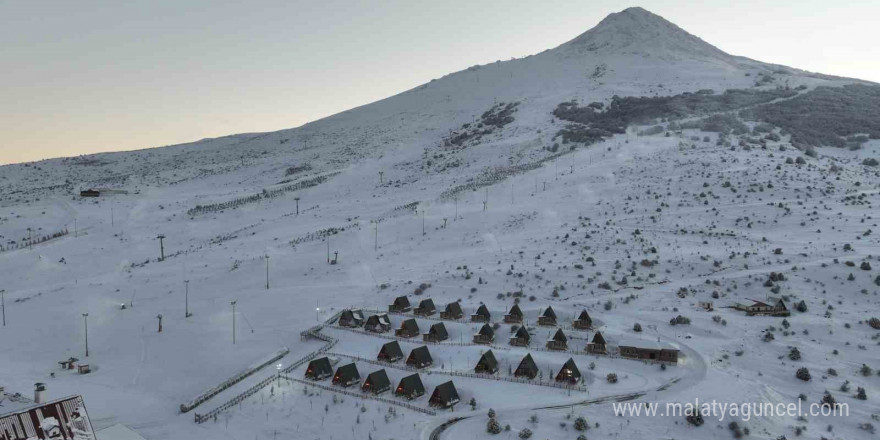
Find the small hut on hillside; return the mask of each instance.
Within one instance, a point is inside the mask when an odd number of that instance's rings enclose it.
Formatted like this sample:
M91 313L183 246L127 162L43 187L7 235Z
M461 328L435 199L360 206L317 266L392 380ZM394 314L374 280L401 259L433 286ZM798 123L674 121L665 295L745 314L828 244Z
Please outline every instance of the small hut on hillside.
M407 358L405 363L410 366L421 369L432 365L433 361L430 353L427 346L421 346L412 350Z
M448 381L437 386L429 399L429 406L443 408L450 408L460 401L459 396L453 382L452 381Z
M592 328L592 320L585 308L581 310L579 317L573 322L573 328L581 330L588 330Z
M551 339L547 341L546 346L548 349L555 350L567 350L567 343L568 339L564 333L562 329L557 329L555 333Z
M389 313L405 313L411 311L411 304L406 296L401 296L396 298L392 304L388 306Z
M495 339L495 334L494 330L491 325L487 324L482 325L478 332L473 335L473 343L478 344L492 344Z
M579 382L583 378L573 359L569 358L562 367L556 376L555 380L558 382L563 382L571 384L575 384Z
M349 363L338 368L332 380L333 384L347 387L358 383L361 379L355 363Z
M383 345L378 353L377 360L386 362L393 363L403 358L402 351L398 341L391 341Z
M519 308L518 304L514 304L510 309L508 313L504 315L504 323L522 323L524 315L520 308Z
M462 318L464 313L459 303L457 302L450 302L445 306L445 310L440 313L440 318L448 320L458 320Z
M364 329L369 332L378 333L383 333L388 332L391 328L391 323L389 318L387 314L380 314L378 315L371 315L366 321L364 325Z
M538 376L539 371L537 366L530 354L527 354L521 361L514 373L514 377L524 377L529 379L533 379Z
M333 375L332 365L328 357L322 357L311 361L306 369L305 376L307 379L318 380L322 380Z
M436 313L436 308L434 303L432 299L428 298L420 301L419 306L413 310L415 315L422 316L430 316Z
M475 367L475 373L480 374L493 374L497 373L498 369L498 363L492 351L489 350L482 354L478 362Z
M548 306L544 311L540 317L539 315L538 321L538 325L545 326L557 326L557 317L552 307L553 306Z
M530 342L530 335L526 327L523 325L518 328L514 335L510 337L509 344L515 346L528 346Z
M374 395L378 395L390 390L390 382L385 369L380 369L369 374L361 387L362 391L371 393Z
M600 332L596 332L591 342L587 344L586 349L587 353L600 354L606 354L607 350L606 345L607 345L606 341Z
M403 377L395 391L395 395L404 397L410 400L417 398L425 394L425 389L418 373Z
M491 314L490 313L485 305L481 304L478 308L475 313L471 315L471 322L490 322L491 318Z
M449 337L447 330L443 322L439 322L432 325L429 329L428 333L423 335L423 340L426 342L439 342L447 340Z
M417 323L414 319L405 319L401 324L399 329L395 330L395 336L406 338L414 337L420 334L420 330Z

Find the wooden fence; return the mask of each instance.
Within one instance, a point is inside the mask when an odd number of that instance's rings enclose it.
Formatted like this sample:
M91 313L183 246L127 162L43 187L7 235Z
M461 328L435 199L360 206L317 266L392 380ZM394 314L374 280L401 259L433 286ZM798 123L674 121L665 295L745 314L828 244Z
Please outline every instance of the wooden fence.
M399 400L378 396L363 392L355 391L339 387L334 387L311 381L289 377L282 375L282 378L307 385L337 393L348 395L358 398L372 400L388 404L403 407L415 411L430 415L436 415L436 410L421 407L405 402Z

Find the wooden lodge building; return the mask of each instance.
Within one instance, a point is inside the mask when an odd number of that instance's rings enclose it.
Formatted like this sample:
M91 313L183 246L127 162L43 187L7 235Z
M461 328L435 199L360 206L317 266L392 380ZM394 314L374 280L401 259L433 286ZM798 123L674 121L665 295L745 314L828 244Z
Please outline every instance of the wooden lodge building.
M404 397L410 400L417 398L425 394L425 389L418 373L403 377L395 391L394 395Z
M584 330L588 330L592 329L592 320L587 311L583 309L577 319L573 321L573 325L572 325L575 329Z
M306 369L305 376L307 379L318 380L322 380L333 375L332 365L328 357L322 357L311 361Z
M533 379L538 376L539 371L537 366L530 354L527 354L521 361L517 368L514 372L514 377L524 377L529 379Z
M432 299L428 298L421 301L420 302L418 307L414 309L413 313L418 316L433 316L436 312L436 308L434 303Z
M555 333L551 339L546 342L546 347L551 350L567 350L568 348L567 343L568 339L562 330L563 329L557 329Z
M83 190L80 192L80 196L84 198L93 198L100 197L100 191L93 189L89 189L87 190Z
M392 304L388 306L389 313L405 313L411 311L411 306L409 301L406 296L401 296L396 298Z
M432 325L429 329L428 333L423 335L423 340L426 342L440 342L449 339L449 335L445 326L443 322L439 322Z
M483 322L488 323L491 319L491 315L487 308L483 303L478 308L475 313L471 315L471 322Z
M737 310L745 311L748 316L762 315L765 316L780 316L778 317L790 316L790 311L783 300L781 298L769 297L766 302L751 300L753 303L750 305L745 305L738 303L732 307Z
M400 346L398 341L391 341L383 345L378 353L377 360L390 363L393 363L403 358L403 354Z
M679 350L675 348L671 345L663 342L641 339L632 339L624 338L618 341L618 352L621 357L642 360L663 362L675 364L678 360Z
M573 359L569 358L562 367L556 376L555 380L558 382L563 382L571 384L576 384L580 382L582 378L581 372L580 372Z
M363 313L360 309L346 309L342 311L337 324L343 327L355 328L363 326L365 322L365 319Z
M361 379L355 363L349 363L338 368L332 379L332 383L335 385L339 385L346 387L359 383Z
M554 311L550 305L544 311L542 315L538 319L538 325L545 326L557 326L557 317Z
M509 341L510 345L517 346L527 347L530 342L530 335L526 327L524 325L519 327L513 336L511 336Z
M586 349L587 353L598 354L607 354L607 343L603 336L602 336L601 332L596 332L591 342L587 344Z
M495 339L495 334L494 330L490 324L486 323L481 326L478 332L473 335L473 343L478 344L492 344Z
M489 350L482 354L478 362L475 367L475 373L480 374L494 374L498 372L498 363L492 351Z
M448 320L461 320L464 314L460 304L457 302L450 302L445 306L445 310L440 313L440 318Z
M391 323L389 318L387 314L380 314L378 315L371 315L366 321L364 325L364 329L369 332L378 333L383 333L388 332L391 328Z
M406 365L421 369L431 366L433 362L432 357L428 349L428 347L423 345L412 350L406 360Z
M504 323L522 323L524 317L523 313L519 307L518 304L514 304L510 309L508 313L504 315Z
M403 321L400 327L395 332L395 336L406 338L411 338L416 336L420 334L420 330L417 323L414 319L410 318Z
M433 392L429 400L430 407L451 408L460 401L459 396L453 382L452 381L448 381L437 386Z
M369 374L361 387L362 391L377 395L381 394L390 390L390 382L385 369L380 369Z

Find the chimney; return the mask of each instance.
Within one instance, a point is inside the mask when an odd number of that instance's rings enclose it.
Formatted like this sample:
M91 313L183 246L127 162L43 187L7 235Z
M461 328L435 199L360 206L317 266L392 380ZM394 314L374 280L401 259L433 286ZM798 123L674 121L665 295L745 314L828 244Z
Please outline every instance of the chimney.
M34 390L34 403L45 403L46 386L44 383L35 383Z

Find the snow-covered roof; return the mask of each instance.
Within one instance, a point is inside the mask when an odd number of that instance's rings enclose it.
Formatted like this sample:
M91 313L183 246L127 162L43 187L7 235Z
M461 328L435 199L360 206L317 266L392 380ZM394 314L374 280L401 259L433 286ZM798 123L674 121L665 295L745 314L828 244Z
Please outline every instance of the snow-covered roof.
M667 349L678 350L678 348L670 343L663 341L659 341L655 339L645 339L626 336L617 338L613 341L613 345L619 346L625 346L658 350L663 349Z
M98 439L103 440L146 440L145 438L133 430L122 424L116 424L96 432Z

